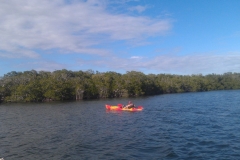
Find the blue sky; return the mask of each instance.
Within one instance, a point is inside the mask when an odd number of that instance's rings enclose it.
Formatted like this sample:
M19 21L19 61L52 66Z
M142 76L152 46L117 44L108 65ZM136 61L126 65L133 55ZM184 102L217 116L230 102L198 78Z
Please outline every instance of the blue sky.
M102 72L113 71L120 73L124 73L131 70L140 71L146 74L158 74L162 73L187 75L196 74L222 74L228 72L240 72L240 0L194 0L40 0L0 0L0 76L12 71L25 71L33 69L39 71L51 71L65 69L75 71L81 70L85 71L89 69Z

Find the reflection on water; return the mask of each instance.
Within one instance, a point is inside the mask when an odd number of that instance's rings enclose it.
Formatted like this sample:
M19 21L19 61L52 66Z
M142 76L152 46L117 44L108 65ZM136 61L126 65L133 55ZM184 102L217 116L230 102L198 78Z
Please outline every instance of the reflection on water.
M140 105L144 106L144 110L140 112L114 111L107 111L104 104L111 104L126 103L130 99L112 99L74 102L54 103L37 103L15 104L0 104L0 158L3 156L4 160L15 159L67 159L71 160L78 159L239 159L240 155L240 127L239 123L240 105L240 91L217 91L210 92L164 95L138 98L132 99L136 105Z

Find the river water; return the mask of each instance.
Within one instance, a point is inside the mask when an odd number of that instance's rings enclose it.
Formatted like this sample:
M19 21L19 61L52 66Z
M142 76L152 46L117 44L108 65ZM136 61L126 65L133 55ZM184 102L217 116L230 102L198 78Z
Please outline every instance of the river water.
M44 103L9 103L0 105L0 158L4 158L4 160L52 160L105 159L188 159L240 159L240 90L234 90L232 91L219 91L162 95L137 98L131 99L136 105L142 105L145 110L138 112L116 111L106 111L105 104L110 104L114 105L120 103L126 104L130 98L83 101L74 102Z

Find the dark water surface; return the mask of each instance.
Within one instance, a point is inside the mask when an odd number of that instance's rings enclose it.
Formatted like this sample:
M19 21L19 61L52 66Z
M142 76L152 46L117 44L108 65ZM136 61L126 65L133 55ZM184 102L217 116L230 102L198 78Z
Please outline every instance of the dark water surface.
M136 105L142 105L145 109L140 112L129 112L123 111L113 112L105 110L105 104L110 104L127 103L129 99L113 99L75 102L53 103L0 104L0 158L4 158L4 160L60 160L95 159L189 159L240 159L240 90L234 91L221 91L164 95L131 99Z

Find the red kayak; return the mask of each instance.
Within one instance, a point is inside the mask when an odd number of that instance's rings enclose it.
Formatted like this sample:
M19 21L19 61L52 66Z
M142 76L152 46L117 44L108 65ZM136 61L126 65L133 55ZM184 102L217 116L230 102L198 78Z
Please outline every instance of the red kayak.
M143 107L141 106L136 107L132 108L127 108L121 107L124 105L120 104L116 105L118 106L114 106L106 104L106 109L110 110L125 111L142 111L143 109Z

